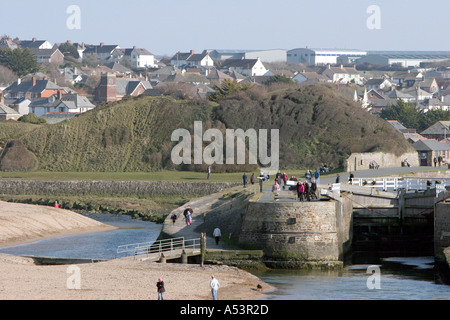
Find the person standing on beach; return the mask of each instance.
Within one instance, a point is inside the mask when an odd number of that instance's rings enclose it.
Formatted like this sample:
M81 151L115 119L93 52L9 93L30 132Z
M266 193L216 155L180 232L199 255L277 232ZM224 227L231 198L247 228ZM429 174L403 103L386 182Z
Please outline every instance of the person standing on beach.
M55 201L54 207L57 208L59 208L59 204L58 201Z
M217 279L212 274L210 284L212 296L213 300L217 300L217 293L220 286L220 285Z
M164 283L162 278L159 278L159 279L156 285L157 287L158 296L158 300L164 300L164 291L165 293Z

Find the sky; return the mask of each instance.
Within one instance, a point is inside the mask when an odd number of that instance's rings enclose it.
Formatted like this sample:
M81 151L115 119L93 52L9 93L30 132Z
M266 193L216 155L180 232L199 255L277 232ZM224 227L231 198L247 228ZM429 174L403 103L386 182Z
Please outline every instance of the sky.
M198 52L209 49L262 50L266 49L325 48L372 50L437 51L450 51L449 31L450 27L448 15L450 8L450 0L315 0L159 0L41 0L16 0L3 4L0 22L0 34L23 40L37 39L47 40L53 44L69 40L89 44L116 44L123 48L135 46L147 49L156 55L172 55L179 51L186 52L192 49Z

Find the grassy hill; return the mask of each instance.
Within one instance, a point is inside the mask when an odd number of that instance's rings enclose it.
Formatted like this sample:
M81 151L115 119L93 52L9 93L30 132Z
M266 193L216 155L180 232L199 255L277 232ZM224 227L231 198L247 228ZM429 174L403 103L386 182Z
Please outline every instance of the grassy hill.
M324 161L334 167L341 166L344 160L353 152L389 151L399 154L412 149L400 133L383 120L366 112L357 104L345 98L332 88L327 86L306 86L298 89L292 89L267 97L258 98L241 95L227 98L213 105L205 101L177 100L167 97L148 97L128 98L119 102L103 104L91 111L67 121L52 125L41 125L17 137L36 159L33 169L49 171L102 171L119 172L152 171L163 169L205 170L205 166L174 166L170 159L172 147L178 142L171 142L172 131L179 128L189 129L192 133L194 121L202 121L204 130L210 128L217 128L223 131L228 128L280 129L280 168L315 168ZM213 166L214 172L252 170L251 166L224 166Z

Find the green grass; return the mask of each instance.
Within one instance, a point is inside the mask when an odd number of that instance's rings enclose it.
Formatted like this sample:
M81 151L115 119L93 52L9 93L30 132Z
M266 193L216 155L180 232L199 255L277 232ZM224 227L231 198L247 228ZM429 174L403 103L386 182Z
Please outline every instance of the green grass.
M154 172L48 172L44 171L24 172L0 172L0 179L9 180L25 180L48 181L72 181L76 180L81 181L169 181L202 182L242 182L243 172L227 173L212 173L208 181L207 174L202 172L186 171L174 171L164 170ZM304 177L306 169L286 170L288 176L296 175L298 177ZM255 176L259 176L260 171L255 171ZM249 181L252 172L247 172ZM339 173L335 169L332 173Z

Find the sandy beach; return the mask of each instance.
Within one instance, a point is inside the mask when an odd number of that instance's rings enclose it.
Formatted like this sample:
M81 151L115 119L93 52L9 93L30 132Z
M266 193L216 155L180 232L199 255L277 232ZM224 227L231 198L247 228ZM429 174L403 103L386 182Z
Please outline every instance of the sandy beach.
M159 277L163 278L166 289L165 300L211 300L209 282L213 273L220 283L219 300L252 300L264 297L264 292L274 289L254 275L234 267L211 265L193 265L139 261L132 258L124 258L101 262L72 265L37 265L32 258L0 254L0 300L128 300L157 300L156 283ZM0 246L3 247L58 236L105 230L114 228L71 211L50 207L0 202ZM262 285L263 293L256 290L258 284Z

